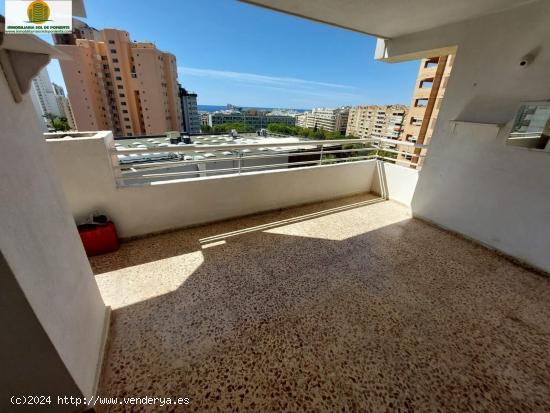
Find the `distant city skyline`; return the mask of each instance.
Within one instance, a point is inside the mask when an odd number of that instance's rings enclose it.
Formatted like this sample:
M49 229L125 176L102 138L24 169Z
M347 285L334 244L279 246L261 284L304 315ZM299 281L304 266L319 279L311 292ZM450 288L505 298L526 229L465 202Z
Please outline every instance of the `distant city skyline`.
M186 19L180 20L170 7L155 7L152 3L141 0L133 1L131 18L125 18L127 1L114 2L103 0L86 3L88 16L85 22L97 28L115 28L129 31L136 40L151 40L159 48L174 54L177 59L179 80L186 89L197 93L199 105L223 105L227 103L243 106L295 108L331 107L366 104L410 104L418 67L418 61L391 64L377 62L373 58L376 41L373 37L270 11L236 1L206 0L199 2L185 2L179 11ZM53 82L65 86L58 62L54 60L47 68ZM42 38L52 42L45 34Z

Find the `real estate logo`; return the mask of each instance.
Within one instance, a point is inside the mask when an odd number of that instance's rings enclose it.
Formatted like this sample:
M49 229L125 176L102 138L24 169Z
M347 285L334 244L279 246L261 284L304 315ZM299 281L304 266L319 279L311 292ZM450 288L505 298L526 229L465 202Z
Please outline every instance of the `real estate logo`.
M6 33L70 33L72 30L72 1L68 0L5 0L6 24L5 22Z
M42 24L49 20L48 19L50 15L50 9L48 5L45 1L40 0L36 0L31 2L27 9L27 15L29 19L29 23Z

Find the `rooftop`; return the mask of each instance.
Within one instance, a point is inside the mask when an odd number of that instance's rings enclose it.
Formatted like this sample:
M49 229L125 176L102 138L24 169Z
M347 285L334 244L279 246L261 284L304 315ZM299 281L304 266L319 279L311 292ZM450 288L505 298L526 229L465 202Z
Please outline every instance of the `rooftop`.
M272 212L131 241L115 253L90 260L103 298L113 309L109 346L99 393L137 396L173 394L189 396L194 411L305 411L386 411L546 411L550 409L549 369L550 325L549 280L519 266L485 248L411 217L407 207L368 194Z

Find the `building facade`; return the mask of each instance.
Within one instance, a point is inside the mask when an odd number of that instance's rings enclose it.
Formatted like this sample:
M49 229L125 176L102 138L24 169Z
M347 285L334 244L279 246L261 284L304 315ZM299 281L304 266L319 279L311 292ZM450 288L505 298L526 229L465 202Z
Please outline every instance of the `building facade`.
M69 126L71 130L76 130L76 126L70 102L66 96L64 88L56 83L52 82L52 85L56 101L60 116L66 118Z
M69 99L63 95L55 95L56 99L61 116L67 118L67 123L71 130L77 130L76 125L73 114Z
M208 125L213 126L231 123L242 123L253 127L257 130L264 128L273 123L283 124L291 126L294 126L296 122L296 117L293 115L287 115L280 112L263 112L255 110L242 111L232 110L225 110L208 114Z
M370 137L375 138L393 139L397 140L400 138L404 128L405 118L408 112L408 107L404 105L385 105L381 106L375 105L369 105L354 107L350 109L347 126L347 134L362 138Z
M209 125L209 113L207 112L200 112L200 114L201 126L205 126Z
M314 129L321 129L330 132L339 132L345 136L346 132L350 107L342 107L340 108L314 108L311 112L307 112L297 115L296 123L299 127Z
M416 82L411 105L405 121L404 131L399 140L423 144L429 144L446 89L449 77L451 73L454 55L449 55L429 58L421 60L418 76ZM408 160L421 165L423 158L414 155L424 155L426 150L415 150L405 147L400 147L400 151L409 152L411 155L399 155L398 159Z
M76 40L81 39L94 40L101 41L101 37L100 32L79 19L73 18L72 21L72 33L53 34L53 39L55 44L58 45L62 44L67 45L76 45Z
M54 92L54 94L57 96L65 96L65 91L63 87L53 82L52 81L52 85Z
M58 43L57 47L72 58L60 62L77 128L81 130L112 130L115 136L129 136L162 134L169 130L180 131L183 123L177 76L176 59L174 55L160 51L153 43L131 41L129 32L113 29L105 29L98 31L91 31L93 40L79 37L82 33L73 34L73 37L62 37L63 43Z
M301 113L296 116L296 126L303 127L301 128L305 128L307 127L308 115L312 112L303 112L305 113Z
M43 130L46 131L48 127L48 119L44 116L50 114L56 117L62 116L58 106L53 86L46 68L43 68L39 73L32 81L31 89L30 93L32 102L38 117L41 119L41 125L44 125Z
M183 131L189 134L197 134L201 132L201 118L198 111L197 104L197 94L189 92L183 87L179 86L179 94L181 105L183 123L182 128Z

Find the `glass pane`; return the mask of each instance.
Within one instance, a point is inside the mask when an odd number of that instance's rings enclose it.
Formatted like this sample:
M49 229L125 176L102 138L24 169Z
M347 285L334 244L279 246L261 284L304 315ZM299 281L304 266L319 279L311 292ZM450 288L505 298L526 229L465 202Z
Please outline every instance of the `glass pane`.
M544 103L540 104L527 104L520 107L510 134L506 142L511 145L530 148L543 149L547 148L550 135L550 103Z

